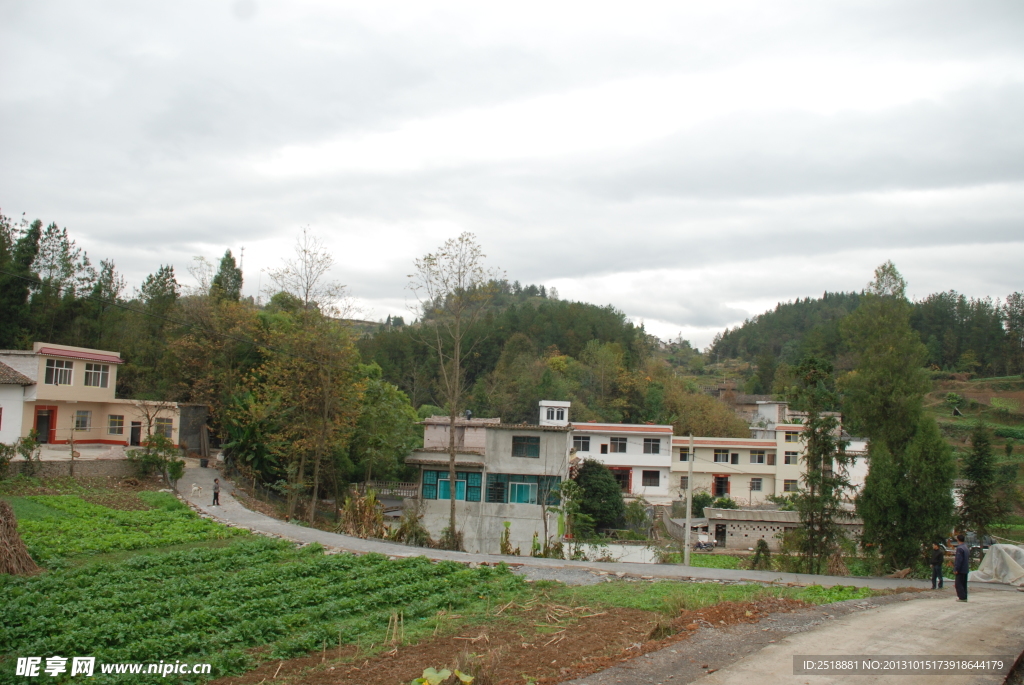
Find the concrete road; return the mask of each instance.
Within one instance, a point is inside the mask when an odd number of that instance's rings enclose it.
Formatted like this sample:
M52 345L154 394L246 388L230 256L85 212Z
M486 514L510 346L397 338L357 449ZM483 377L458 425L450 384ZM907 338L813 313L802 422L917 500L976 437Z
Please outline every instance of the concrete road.
M1024 649L1024 593L997 592L986 589L970 594L968 603L961 603L948 596L897 603L836 619L808 632L796 634L770 645L726 668L694 681L700 685L747 685L752 682L805 684L809 685L855 683L906 685L929 684L958 685L970 683L1003 683L1004 676L949 675L794 675L793 655L935 655L972 657L1019 655Z
M588 562L456 552L415 547L375 540L366 540L310 528L282 521L245 508L230 494L234 487L222 478L221 507L211 507L213 478L221 476L218 470L189 467L178 485L178 492L188 501L207 514L228 523L302 542L318 542L324 546L359 553L374 552L394 556L426 556L432 559L466 562L515 563L541 568L574 568L665 579L696 579L788 583L802 585L853 585L876 589L917 588L924 589L930 587L930 583L918 580L818 576L806 574L691 567L663 564ZM193 483L203 487L202 494L193 497L190 491Z

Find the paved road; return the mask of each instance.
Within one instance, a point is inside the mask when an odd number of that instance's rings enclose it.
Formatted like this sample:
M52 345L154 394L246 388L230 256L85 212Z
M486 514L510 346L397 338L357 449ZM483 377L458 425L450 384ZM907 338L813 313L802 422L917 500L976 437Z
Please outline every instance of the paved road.
M853 585L878 589L887 589L911 587L930 588L930 582L881 578L863 578L820 576L790 573L704 568L665 564L613 563L571 561L525 557L512 558L499 555L473 554L421 548L373 540L366 540L291 524L250 510L241 505L231 494L232 486L222 480L221 507L211 507L213 479L220 475L216 469L186 468L185 476L179 481L178 489L186 499L208 514L235 525L303 542L318 542L325 546L359 553L372 552L401 557L422 555L437 560L496 563L501 561L548 569L572 568L668 579L742 580L828 586L837 585ZM203 488L202 496L192 497L189 490L194 482Z

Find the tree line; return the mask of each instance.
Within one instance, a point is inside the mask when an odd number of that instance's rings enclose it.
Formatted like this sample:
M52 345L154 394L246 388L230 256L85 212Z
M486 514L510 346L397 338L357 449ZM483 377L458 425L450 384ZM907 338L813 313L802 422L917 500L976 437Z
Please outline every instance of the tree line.
M986 298L969 298L952 290L933 294L910 304L910 325L926 349L922 364L935 371L964 372L993 376L1024 373L1024 294L1014 291L1003 301ZM785 374L807 356L826 359L844 371L851 368L856 351L854 341L842 334L842 322L860 305L865 293L826 293L821 298L806 298L777 305L775 309L752 318L740 326L717 335L709 351L711 359L738 358L757 363L758 371L752 391L767 393L775 392L773 380L785 385ZM780 368L784 371L776 379L774 371Z

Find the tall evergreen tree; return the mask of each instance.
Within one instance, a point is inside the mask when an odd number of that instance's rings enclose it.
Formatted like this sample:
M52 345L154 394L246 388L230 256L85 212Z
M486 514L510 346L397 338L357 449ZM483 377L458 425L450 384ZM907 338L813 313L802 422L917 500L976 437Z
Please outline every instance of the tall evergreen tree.
M236 302L240 300L243 281L243 275L241 269L237 265L230 249L228 249L220 261L219 270L212 280L210 296L217 300L227 300Z
M842 330L856 356L857 368L844 378L845 395L844 410L854 428L869 437L869 473L856 507L864 522L864 541L880 545L885 561L891 566L902 567L911 563L923 544L947 533L953 520L952 483L954 468L951 450L942 438L934 420L923 414L922 401L931 384L922 366L927 350L910 326L910 305L905 296L906 283L893 264L889 261L878 268L857 310L843 321Z
M997 494L998 479L994 453L992 447L992 435L988 427L980 422L972 429L971 438L972 448L963 463L961 475L967 481L961 492L961 505L958 512L960 521L966 530L971 530L981 535L988 534L990 526L1002 516L1003 512Z
M10 257L4 262L0 262L0 344L0 349L10 349L24 346L30 342L29 319L29 297L33 282L39 281L31 269L39 250L39 245L42 229L42 221L36 220L14 241L15 231L8 225L7 232L9 236L6 241L9 245L13 240L13 249L8 248Z
M795 498L794 504L803 524L801 543L806 572L821 573L827 569L828 558L839 549L845 534L840 524L850 516L842 506L850 485L847 473L852 460L845 453L846 442L840 438L840 422L834 411L839 399L835 389L832 364L822 360L809 358L800 364L797 374L800 385L796 406L809 413L802 436L806 442L804 488Z

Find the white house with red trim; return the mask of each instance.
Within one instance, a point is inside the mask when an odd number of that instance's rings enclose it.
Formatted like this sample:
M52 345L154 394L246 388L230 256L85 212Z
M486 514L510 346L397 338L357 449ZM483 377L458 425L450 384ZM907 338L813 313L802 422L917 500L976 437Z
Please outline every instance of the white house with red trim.
M693 491L703 490L716 497L729 497L742 505L750 506L762 503L769 495L782 496L795 492L799 489L805 445L801 438L803 426L799 424L776 424L772 430L760 429L758 438L728 438L692 437ZM673 491L684 495L690 471L691 438L676 436L673 440L671 474Z
M180 426L180 411L177 403L118 399L115 393L118 366L123 363L118 352L36 342L31 350L0 350L0 364L16 373L6 386L19 385L21 406L16 410L8 405L16 401L14 392L0 393L0 413L18 417L16 434L11 428L7 418L3 418L3 442L10 443L35 431L40 442L46 444L67 444L71 438L78 444L141 445L150 434L162 433L177 445Z

